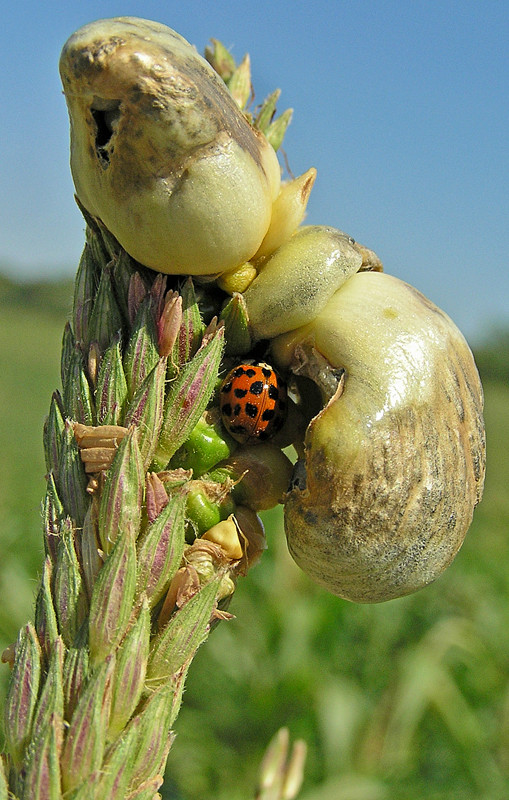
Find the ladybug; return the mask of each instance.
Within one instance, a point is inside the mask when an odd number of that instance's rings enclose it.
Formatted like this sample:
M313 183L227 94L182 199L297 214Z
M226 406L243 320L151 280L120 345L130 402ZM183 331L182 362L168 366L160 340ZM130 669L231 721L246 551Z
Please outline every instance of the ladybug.
M230 371L222 383L220 390L220 408L223 424L234 439L243 444L254 444L268 440L282 427L286 416L287 404L287 396L285 384L272 367L263 362L241 364Z

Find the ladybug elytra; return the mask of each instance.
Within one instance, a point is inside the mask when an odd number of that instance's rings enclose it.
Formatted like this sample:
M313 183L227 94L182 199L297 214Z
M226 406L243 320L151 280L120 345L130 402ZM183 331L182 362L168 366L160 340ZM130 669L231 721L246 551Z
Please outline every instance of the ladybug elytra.
M271 366L263 362L257 362L252 364L246 363L233 368L227 375L220 388L220 408L223 423L232 437L241 443L255 444L271 438L284 424L287 406L287 397L284 383Z

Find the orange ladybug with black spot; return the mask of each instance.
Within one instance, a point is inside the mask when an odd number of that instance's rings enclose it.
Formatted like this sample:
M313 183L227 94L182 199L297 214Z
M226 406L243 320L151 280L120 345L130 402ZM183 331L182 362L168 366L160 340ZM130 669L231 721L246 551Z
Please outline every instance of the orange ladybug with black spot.
M264 362L242 363L231 370L223 381L220 390L220 408L223 424L234 439L243 444L254 444L268 440L280 430L285 420L287 408L287 394L284 382L272 367Z

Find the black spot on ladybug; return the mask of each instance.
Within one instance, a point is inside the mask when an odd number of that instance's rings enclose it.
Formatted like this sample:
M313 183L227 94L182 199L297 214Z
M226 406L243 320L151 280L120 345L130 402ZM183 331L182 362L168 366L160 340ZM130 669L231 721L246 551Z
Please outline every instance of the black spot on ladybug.
M235 387L234 392L235 397L240 398L238 399L244 398L247 394L247 390L245 389L236 388Z
M270 421L275 418L275 413L274 409L267 409L262 413L261 418L264 421Z
M239 404L236 404L233 409L233 415L235 416L239 416L241 412L242 408L243 407Z
M273 385L270 385L268 390L268 394L269 398L275 401L277 401L279 397L279 391L277 387Z
M227 417L232 415L232 409L230 403L226 403L222 405L222 411L223 415L227 416Z
M230 426L230 433L233 435L245 435L247 432L245 427L241 424L235 424Z
M246 414L249 418L254 419L257 417L259 410L257 406L251 403L247 402L245 406L245 412Z
M254 381L250 386L249 390L251 394L258 395L256 396L261 395L264 389L264 385L262 381Z

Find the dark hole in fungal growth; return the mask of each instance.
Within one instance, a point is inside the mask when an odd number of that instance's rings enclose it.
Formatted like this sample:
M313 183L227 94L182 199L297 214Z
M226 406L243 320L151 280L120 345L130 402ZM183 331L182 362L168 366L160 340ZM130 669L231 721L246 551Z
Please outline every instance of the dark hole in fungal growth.
M302 491L306 490L307 478L305 460L298 460L294 466L293 473L290 482L289 491L296 489Z
M96 97L90 110L96 126L95 147L99 159L103 167L107 167L109 163L111 153L113 149L111 141L116 129L120 113L120 100L104 100Z

